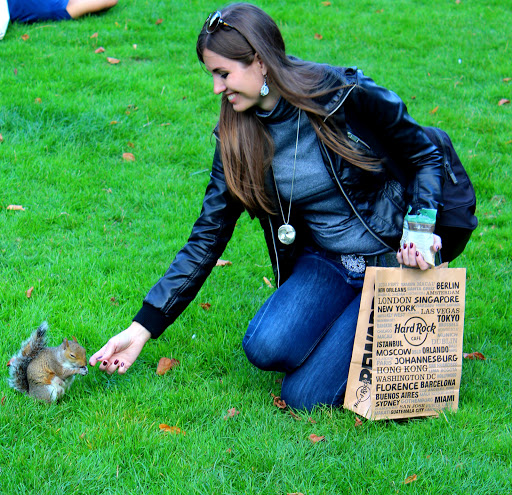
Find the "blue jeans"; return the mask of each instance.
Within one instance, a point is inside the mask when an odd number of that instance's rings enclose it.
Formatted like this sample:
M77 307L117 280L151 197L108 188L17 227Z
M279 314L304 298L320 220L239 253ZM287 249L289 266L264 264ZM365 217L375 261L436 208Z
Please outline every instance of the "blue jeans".
M269 297L250 323L243 340L243 346L249 361L260 369L286 372L282 385L281 397L292 407L310 409L318 404L337 405L342 404L346 387L358 315L364 274L350 272L339 262L328 258L319 252L308 249L298 260L289 279Z

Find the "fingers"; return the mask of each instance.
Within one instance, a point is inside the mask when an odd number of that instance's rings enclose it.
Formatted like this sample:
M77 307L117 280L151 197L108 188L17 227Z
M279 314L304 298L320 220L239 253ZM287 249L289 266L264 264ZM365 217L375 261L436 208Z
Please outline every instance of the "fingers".
M116 372L116 371L120 374L124 374L129 367L121 356L117 357L114 356L112 362L105 360L101 361L99 368L100 371L103 371L110 375Z
M409 244L405 244L401 247L397 253L397 261L401 264L414 268L419 268L422 270L427 270L430 266L424 259L422 255L418 252L415 243L411 243Z

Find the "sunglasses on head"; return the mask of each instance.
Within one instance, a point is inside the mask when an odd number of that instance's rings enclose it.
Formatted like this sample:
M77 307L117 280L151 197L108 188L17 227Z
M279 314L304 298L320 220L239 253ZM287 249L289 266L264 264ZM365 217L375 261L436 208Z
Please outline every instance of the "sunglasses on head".
M222 19L220 11L216 11L211 13L208 17L205 23L205 28L207 33L210 34L214 33L220 26L224 26L239 31L235 27L227 23Z

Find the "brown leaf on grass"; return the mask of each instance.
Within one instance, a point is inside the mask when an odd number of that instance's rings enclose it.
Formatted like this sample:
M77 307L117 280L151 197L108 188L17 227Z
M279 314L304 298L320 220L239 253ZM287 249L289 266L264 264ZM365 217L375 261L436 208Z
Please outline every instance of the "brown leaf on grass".
M127 145L128 147L133 148L136 146L131 142L128 142Z
M155 24L158 25L163 23L163 19L160 18L156 20Z
M319 436L315 434L311 434L310 436L309 434L309 438L312 443L316 443L322 441L324 441L325 437L326 436Z
M123 153L122 158L126 161L135 161L135 157L133 153L125 152L127 153Z
M29 298L30 298L34 289L33 285L32 287L29 288L26 292L26 297Z
M502 106L508 104L510 104L510 100L505 98L503 98L498 102L498 106Z
M271 392L271 396L273 397L273 404L277 407L281 409L285 409L287 406L286 402L278 396L277 396L272 393Z
M503 82L507 83L511 81L512 79L511 77L505 77L507 78L503 78Z
M207 303L200 303L200 307L206 311L210 310L211 306L211 303L205 302Z
M119 301L118 303L113 295L110 299L111 304L117 306L119 306Z
M300 421L303 419L292 411L290 410L289 412L290 414L295 420Z
M160 424L159 427L160 431L164 433L169 433L179 435L179 434L186 435L186 432L180 429L179 427L175 426L170 426L166 424Z
M16 77L18 73L17 68L14 68L14 74Z
M228 266L232 265L232 262L227 260L218 259L216 263L216 266L221 266L219 267Z
M478 352L474 352L472 353L463 353L463 358L471 360L484 360L486 359L484 355L482 353Z
M354 426L357 427L362 426L363 422L357 417L355 418L355 422Z
M180 363L179 361L173 358L161 357L157 366L156 374L161 376L163 375L173 368L179 365Z
M91 39L93 38L97 38L98 36L98 32L93 33L90 37Z
M301 492L294 492L292 493L287 493L287 495L305 495Z
M11 359L9 359L6 366L8 367L11 366Z
M331 2L328 1L324 1L323 0L322 5L326 7L331 6Z
M319 33L315 33L314 38L316 40L322 40L323 38L324 37L320 34Z
M241 412L237 411L234 407L230 409L227 410L228 414L224 416L223 420L229 420L227 419L232 418L240 413Z
M4 406L5 401L6 397L7 396L3 396L1 400L1 405Z
M132 46L134 50L135 49L136 51L137 47L137 44L133 44Z
M120 62L120 60L115 58L109 57L107 57L108 64L109 63L115 65L115 64L119 64Z
M308 422L313 423L311 424L316 424L317 422L310 417L308 417Z
M110 125L117 125L118 123L118 121L114 121L116 120L112 121L111 120Z
M36 97L38 98L34 98L36 99L34 100L36 104L40 104L42 103L42 99L40 97Z
M267 277L263 277L263 280L265 283L269 288L273 288L273 286L269 279Z
M434 114L438 111L439 107L439 105L438 105L429 112L430 114Z
M19 211L25 211L25 208L21 205L8 205L6 209L8 210Z
M0 142L1 144L4 140L4 139L1 133L0 136Z
M96 55L97 54L105 52L105 51L104 47L101 46L99 47L95 50Z
M379 14L384 12L384 9L380 9L375 11L377 12L375 13L378 13Z
M403 484L408 484L417 480L417 475L415 474L412 475L406 478L403 482Z
M24 34L20 37L25 41L29 39L29 35L28 34Z

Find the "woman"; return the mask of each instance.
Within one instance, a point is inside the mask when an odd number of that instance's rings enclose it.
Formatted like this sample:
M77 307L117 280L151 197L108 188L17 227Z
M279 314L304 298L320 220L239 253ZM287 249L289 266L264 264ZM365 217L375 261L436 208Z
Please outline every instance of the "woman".
M9 11L11 21L16 21L21 23L28 22L55 20L66 20L75 19L87 14L94 13L109 9L117 4L118 0L7 0Z
M261 369L286 372L280 395L290 406L310 408L317 404L337 405L343 401L366 265L403 264L424 269L429 266L413 244L398 247L408 200L415 212L421 208L436 209L441 195L441 155L406 111L405 105L395 94L377 85L359 71L311 63L288 57L279 29L268 15L255 6L240 3L211 14L197 38L197 55L213 78L213 91L222 97L219 123L215 131L217 142L212 171L200 214L188 241L159 282L149 292L131 326L113 338L89 360L92 366L100 360L100 371L124 373L131 366L149 338L156 338L172 323L194 297L222 253L244 208L259 219L265 233L278 287L250 323L242 344L249 360ZM359 131L385 145L385 154L370 149L358 136ZM390 170L392 165L411 181L406 194ZM436 236L433 250L439 250L442 241Z

